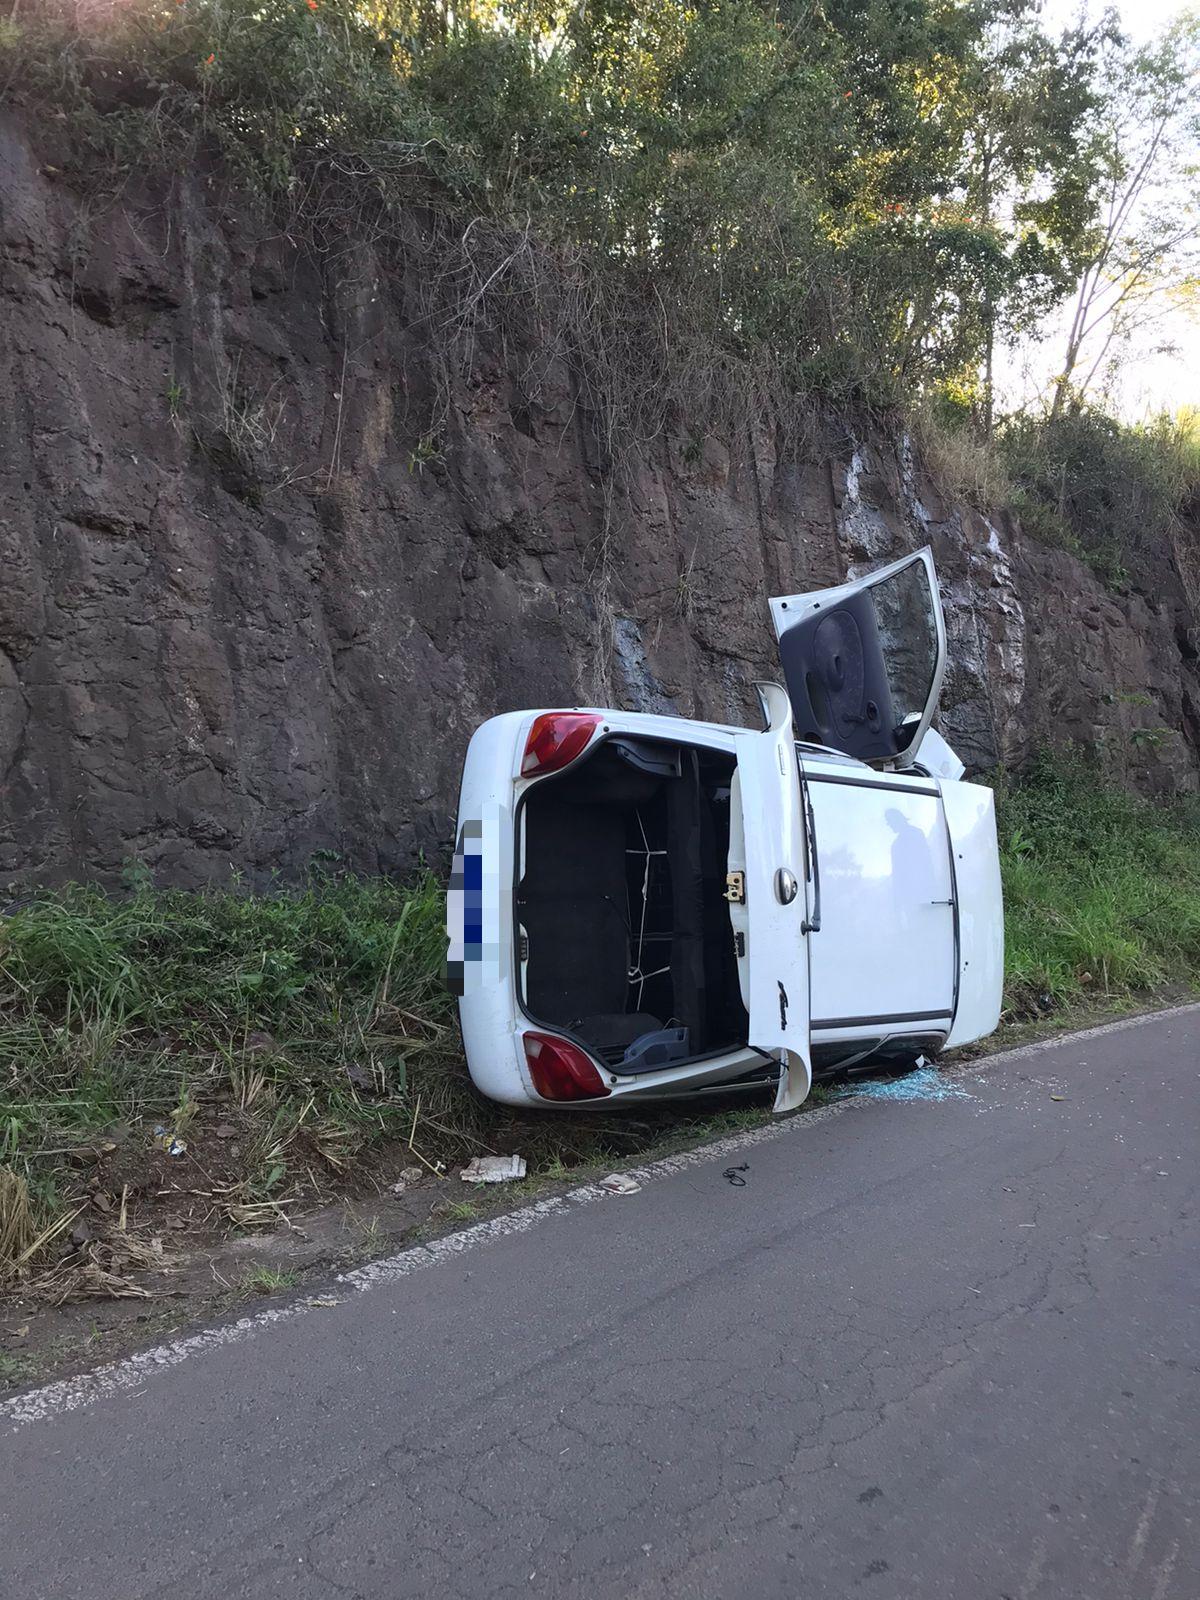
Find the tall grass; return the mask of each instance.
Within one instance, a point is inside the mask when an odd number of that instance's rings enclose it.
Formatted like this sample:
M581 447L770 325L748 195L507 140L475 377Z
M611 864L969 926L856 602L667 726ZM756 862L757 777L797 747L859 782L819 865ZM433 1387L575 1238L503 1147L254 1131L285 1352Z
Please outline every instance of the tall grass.
M142 877L119 897L85 885L47 892L0 917L0 1287L31 1239L67 1221L97 1182L99 1152L129 1177L130 1206L153 1205L159 1184L199 1184L207 1198L190 1213L233 1224L276 1219L283 1202L351 1191L391 1168L420 1162L435 1170L481 1152L519 1149L535 1168L609 1158L642 1147L673 1121L695 1127L713 1114L710 1104L688 1115L517 1114L476 1094L462 1059L452 999L443 986L444 935L443 886L429 873L410 883L317 874L304 888L255 895L238 887L197 892L156 888ZM183 1139L189 1158L165 1181L159 1149L174 1136Z
M260 1126L258 1183L279 1187L291 1148L335 1166L363 1140L397 1132L411 1117L414 1088L423 1093L430 1118L463 1125L462 1101L470 1094L458 1070L451 1003L440 981L444 947L441 888L430 874L405 887L383 879L317 877L302 890L263 894L159 890L142 880L121 898L77 885L36 898L0 921L0 1161L26 1178L43 1212L59 1202L66 1158L112 1124L154 1120L180 1130L206 1103L235 1105Z
M1004 778L996 785L1005 895L1008 1006L1019 1015L1091 996L1113 998L1174 986L1193 987L1200 981L1200 805L1194 797L1166 807L1106 786L1088 762L1059 757L1042 759L1018 780Z

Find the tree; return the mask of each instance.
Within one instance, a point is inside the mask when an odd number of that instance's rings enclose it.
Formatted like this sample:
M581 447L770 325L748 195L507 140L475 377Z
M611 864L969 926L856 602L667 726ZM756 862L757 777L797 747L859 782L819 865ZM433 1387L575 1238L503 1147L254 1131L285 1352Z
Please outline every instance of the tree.
M1200 214L1194 189L1200 133L1200 15L1183 14L1153 47L1133 50L1120 41L1105 64L1102 102L1092 142L1092 155L1098 170L1099 215L1083 259L1061 366L1054 380L1051 416L1056 418L1068 404L1081 404L1115 351L1152 327L1181 296L1195 298L1200 261Z
M1036 18L1019 6L994 18L975 57L965 94L964 167L962 182L965 212L979 229L994 236L1001 253L994 270L980 278L978 288L982 346L982 424L985 435L992 436L994 410L994 358L998 330L1020 334L1069 292L1077 273L1081 243L1096 211L1086 141L1087 122L1097 109L1096 66L1112 24L1075 27L1056 40L1044 32Z

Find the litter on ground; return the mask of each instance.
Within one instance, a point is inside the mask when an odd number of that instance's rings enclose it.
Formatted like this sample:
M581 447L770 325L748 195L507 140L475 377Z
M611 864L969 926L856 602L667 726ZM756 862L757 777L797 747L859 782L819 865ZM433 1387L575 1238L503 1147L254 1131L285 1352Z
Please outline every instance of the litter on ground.
M401 1195L409 1188L421 1182L425 1175L424 1168L414 1166L402 1169L397 1181L392 1184L391 1190L394 1195Z
M526 1175L526 1160L519 1155L475 1157L462 1171L460 1175L463 1182L479 1184L495 1184L523 1179Z
M175 1134L169 1129L161 1125L156 1125L154 1129L154 1139L169 1157L179 1157L186 1153L187 1147L186 1142Z
M599 1187L612 1194L621 1195L631 1194L640 1190L641 1185L635 1180L625 1174L613 1173L608 1175L599 1181Z

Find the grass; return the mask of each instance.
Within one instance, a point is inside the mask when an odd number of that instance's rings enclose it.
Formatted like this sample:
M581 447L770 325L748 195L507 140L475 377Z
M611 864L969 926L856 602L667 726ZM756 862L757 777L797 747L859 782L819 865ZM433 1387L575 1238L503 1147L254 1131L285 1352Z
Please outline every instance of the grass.
M951 500L963 502L987 514L1010 501L1012 490L1000 453L992 443L980 440L970 421L938 405L935 399L925 397L912 403L909 419L911 436L921 459L940 491Z
M1091 765L1075 759L1042 759L1019 781L1003 778L996 787L1005 896L1007 1004L1010 1016L1026 1017L1087 998L1118 1002L1140 993L1195 987L1200 974L1200 805L1194 797L1164 807L1105 785Z
M135 1228L162 1188L204 1190L203 1220L224 1227L275 1226L295 1203L363 1190L374 1172L400 1165L450 1166L479 1152L522 1151L537 1182L650 1149L658 1153L763 1120L762 1104L624 1113L518 1114L479 1098L466 1076L441 971L444 942L441 886L431 874L410 883L316 873L304 887L273 892L160 890L138 877L120 897L74 885L15 906L0 924L0 1285L60 1250L78 1216L95 1221L96 1188L109 1190L108 1220ZM1088 765L1058 758L996 783L1006 905L1007 1019L1027 1020L1083 1003L1112 1009L1143 995L1195 986L1200 969L1200 802L1155 805L1106 786ZM469 1221L477 1200L450 1203L450 1217ZM175 1163L172 1141L182 1141L188 1159Z
M0 1390L6 1387L13 1387L29 1381L36 1375L38 1368L37 1362L24 1356L13 1355L0 1351Z
M448 1148L470 1143L478 1116L458 1062L451 1003L441 984L442 906L440 887L429 874L410 884L317 875L303 889L262 895L234 888L209 894L157 889L142 878L119 898L90 887L71 886L16 907L0 925L0 1174L0 1241L17 1243L64 1209L80 1182L78 1163L134 1145L192 1140L201 1124L211 1141L214 1116L232 1117L239 1159L227 1189L244 1214L286 1201L302 1177L309 1186L338 1181L363 1145L418 1136Z
M1152 582L1153 563L1173 549L1176 562L1195 562L1195 536L1186 519L1200 489L1200 420L1194 408L1185 407L1142 424L1127 425L1093 407L1080 405L1055 417L1024 413L1005 420L997 446L1011 485L1010 499L1026 530L1043 542L1064 548L1087 562L1108 585L1122 590L1133 581Z
M282 1271L267 1267L259 1267L248 1273L243 1280L241 1287L248 1292L264 1295L274 1294L295 1286L299 1278L296 1272Z
M462 1063L452 1000L443 986L444 916L441 884L429 873L409 883L316 873L304 887L257 895L240 887L198 892L158 889L136 873L123 895L72 885L13 907L0 922L0 1282L62 1248L70 1226L98 1187L110 1201L107 1220L127 1214L134 1229L163 1189L204 1195L189 1217L243 1228L276 1225L295 1202L362 1190L381 1161L441 1168L478 1154L521 1150L532 1165L618 1159L681 1124L705 1126L700 1116L653 1111L617 1118L598 1113L517 1115L476 1095Z

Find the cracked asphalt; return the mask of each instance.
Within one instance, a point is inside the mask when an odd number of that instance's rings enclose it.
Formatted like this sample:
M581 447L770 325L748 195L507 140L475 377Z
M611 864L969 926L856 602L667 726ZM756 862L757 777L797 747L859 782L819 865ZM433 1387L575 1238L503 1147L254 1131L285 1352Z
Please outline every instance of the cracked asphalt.
M562 1215L413 1276L297 1318L149 1377L140 1389L0 1435L0 1595L92 1600L464 1596L802 1596L896 1600L1195 1600L1200 1593L1200 1327L1197 1315L1200 1010L988 1065L959 1079L969 1097L905 1104L863 1099L747 1151L743 1188L723 1180L729 1156Z

